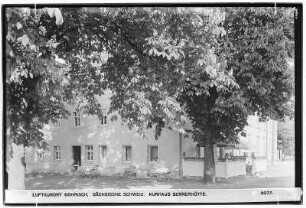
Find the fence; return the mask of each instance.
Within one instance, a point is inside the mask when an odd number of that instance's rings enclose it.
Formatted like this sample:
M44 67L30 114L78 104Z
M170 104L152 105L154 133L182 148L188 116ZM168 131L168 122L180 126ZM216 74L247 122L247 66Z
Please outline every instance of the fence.
M245 160L227 160L227 159L223 161L218 161L216 164L216 177L220 177L225 178L242 175L246 175L246 164ZM183 176L194 176L203 177L204 173L204 159L202 158L185 158L183 161Z

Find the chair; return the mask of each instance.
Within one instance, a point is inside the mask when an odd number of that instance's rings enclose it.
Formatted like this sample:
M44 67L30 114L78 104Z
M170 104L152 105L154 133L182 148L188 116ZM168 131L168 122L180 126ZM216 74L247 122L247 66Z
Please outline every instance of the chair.
M136 177L137 173L136 175L136 167L134 166L130 166L129 168L125 169L124 173L124 177Z

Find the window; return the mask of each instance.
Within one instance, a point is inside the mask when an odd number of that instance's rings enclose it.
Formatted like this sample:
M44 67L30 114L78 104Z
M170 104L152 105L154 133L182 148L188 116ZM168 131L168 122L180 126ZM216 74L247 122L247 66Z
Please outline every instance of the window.
M106 159L107 153L107 146L99 146L99 155L100 161L104 161Z
M74 112L73 111L74 121L74 126L80 126L80 111L78 110Z
M218 147L216 148L217 158L221 158L221 153L220 149L222 148Z
M132 147L130 146L123 146L123 157L124 161L131 161L132 159Z
M202 147L198 145L196 147L196 157L199 158L204 158L204 147Z
M61 160L61 147L59 146L54 146L54 159L57 160Z
M107 123L107 116L106 115L104 116L103 114L101 122L102 125Z
M103 109L102 111L103 113L101 122L102 126L103 124L107 124L107 116L106 109Z
M157 162L158 160L158 146L149 146L148 149L149 149L148 154L149 152L149 162Z
M88 161L92 161L93 159L93 146L91 145L87 145L86 148L86 157Z
M45 154L43 150L42 149L38 149L36 152L36 158L40 159L38 160L43 160L45 158Z

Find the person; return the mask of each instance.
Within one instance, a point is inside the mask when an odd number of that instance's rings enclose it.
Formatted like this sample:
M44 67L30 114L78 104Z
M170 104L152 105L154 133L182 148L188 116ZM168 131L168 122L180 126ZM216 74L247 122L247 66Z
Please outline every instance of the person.
M255 153L253 151L251 154L251 157L254 161L255 157Z
M246 158L246 172L247 174L251 174L252 172L252 163L253 163L252 159L248 153L245 154Z
M283 152L281 156L282 161L286 160L285 159L285 154Z

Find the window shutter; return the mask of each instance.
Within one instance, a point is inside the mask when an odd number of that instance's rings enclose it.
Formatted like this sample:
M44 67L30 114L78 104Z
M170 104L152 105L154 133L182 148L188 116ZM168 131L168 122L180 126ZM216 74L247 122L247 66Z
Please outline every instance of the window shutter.
M148 144L147 149L147 163L151 162L150 161L150 146Z
M156 160L159 161L158 147L158 146L155 147L156 151Z
M133 149L131 145L130 148L130 161L133 161Z
M72 111L71 116L72 114L71 119L71 127L74 127L74 111Z
M122 152L121 156L123 163L125 160L125 146L122 146Z
M80 112L82 111L79 110L79 126L83 126L84 124L83 119L84 121L84 114Z
M132 146L128 146L126 149L126 160L128 161L132 161Z
M102 161L102 146L98 146L98 158L100 164Z

